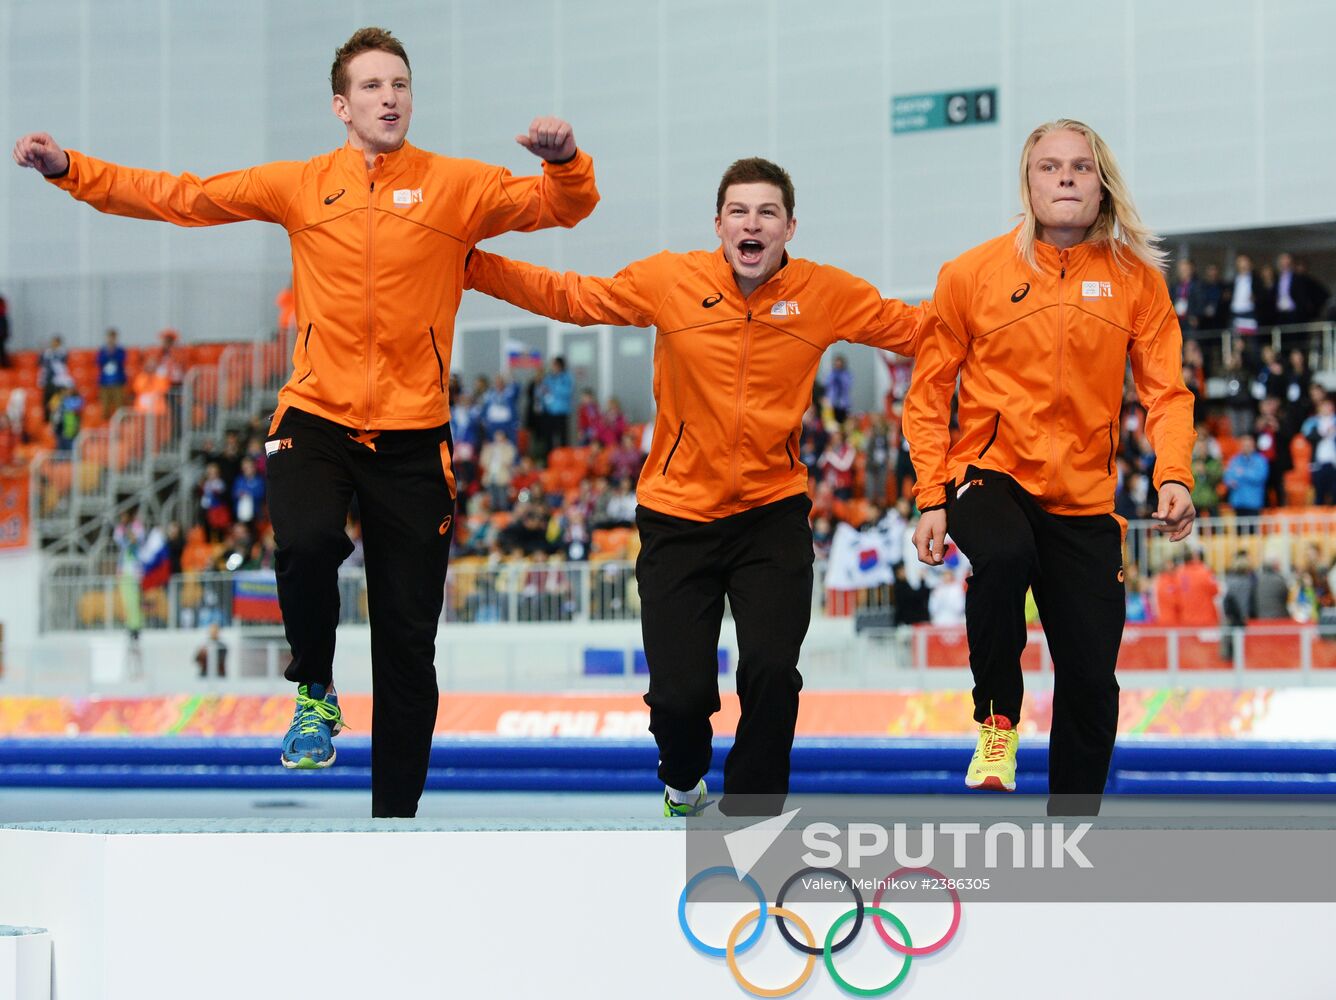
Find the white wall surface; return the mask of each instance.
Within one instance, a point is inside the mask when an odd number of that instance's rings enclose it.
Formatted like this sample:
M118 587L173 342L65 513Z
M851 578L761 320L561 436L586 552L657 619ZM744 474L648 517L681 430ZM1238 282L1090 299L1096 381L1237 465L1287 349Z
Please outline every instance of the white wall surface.
M492 247L545 264L603 274L656 251L712 245L713 194L722 168L739 155L766 155L787 166L797 182L799 227L793 252L846 267L899 295L926 294L942 261L1007 227L1017 207L1015 158L1030 127L1059 114L1085 119L1112 142L1149 223L1167 233L1336 219L1336 187L1327 182L1336 136L1325 124L1336 95L1336 67L1327 50L1336 33L1336 4L1313 0L1118 0L1061 9L1040 0L946 0L942 2L674 0L507 0L490 4L415 0L241 0L227 5L163 0L2 0L0 50L6 73L0 116L6 140L36 128L98 156L148 167L209 173L269 159L308 157L343 142L343 129L330 113L327 75L333 50L359 25L378 21L404 39L414 65L415 115L410 138L421 146L533 171L537 163L510 138L538 113L566 115L596 160L604 202L576 231L504 237ZM191 339L250 335L268 323L287 268L286 239L277 228L248 223L203 231L99 217L23 171L7 166L0 175L0 294L10 295L18 346L36 344L58 328L74 343L95 343L104 324L117 323L132 343L174 323ZM996 86L998 124L892 136L889 126L891 95ZM462 316L475 319L514 314L508 307L469 295Z
M84 833L0 829L0 918L51 930L56 1000L164 1000L288 996L309 990L312 972L301 945L337 959L319 985L322 997L681 997L684 976L698 997L742 996L723 962L692 951L676 921L687 856L682 830L414 830L416 823L387 821L376 831L240 833ZM1257 996L1263 983L1277 997L1311 1000L1330 997L1329 930L1336 906L1329 903L989 903L966 903L958 934L940 952L914 961L904 988L917 999L971 996L1001 969L1012 969L1016 995L1044 999L1200 996L1223 1000ZM754 951L739 958L741 973L762 987L779 987L802 971L802 959L770 928ZM902 965L864 926L862 939L840 957L841 973L864 988L885 983ZM697 933L716 946L747 904L695 903L687 911ZM943 905L888 900L915 927L915 941L934 940ZM845 998L819 960L803 997ZM792 903L824 931L832 904ZM305 866L327 873L322 892L303 892ZM305 931L311 906L321 911L318 933ZM1248 947L1221 947L1246 927Z

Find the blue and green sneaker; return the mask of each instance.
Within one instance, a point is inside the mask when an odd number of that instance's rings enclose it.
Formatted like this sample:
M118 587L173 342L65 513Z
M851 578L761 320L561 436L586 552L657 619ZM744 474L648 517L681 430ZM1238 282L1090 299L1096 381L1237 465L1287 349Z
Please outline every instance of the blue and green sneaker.
M281 762L287 769L314 769L328 767L334 763L336 755L332 740L343 728L342 716L335 691L320 684L299 685L293 719L282 745Z

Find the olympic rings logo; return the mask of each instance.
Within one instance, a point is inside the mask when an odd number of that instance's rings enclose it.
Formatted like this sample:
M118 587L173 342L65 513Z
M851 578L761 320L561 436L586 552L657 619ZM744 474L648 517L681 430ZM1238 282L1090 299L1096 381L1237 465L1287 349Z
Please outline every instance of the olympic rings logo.
M724 958L737 984L754 997L785 997L799 990L809 979L820 956L833 981L844 991L854 996L873 997L888 994L904 982L913 959L939 951L953 939L960 925L962 907L959 895L940 872L928 867L902 867L880 882L871 906L867 907L855 882L840 869L809 867L792 874L781 888L773 905L767 903L764 891L749 873L739 880L754 894L758 906L741 917L731 930L723 948L704 943L690 928L686 913L689 896L702 883L713 878L739 878L735 869L725 866L705 868L688 881L678 900L678 922L688 942L698 951L710 957ZM914 946L908 928L897 916L881 906L885 892L899 876L918 872L946 885L953 906L951 923L940 939L930 945ZM856 906L834 919L820 947L810 927L796 912L783 906L786 895L803 875L836 876L849 888ZM768 916L773 916L780 933L787 943L807 957L802 973L790 984L774 988L761 987L747 979L740 969L736 957L760 942ZM890 950L903 958L896 976L881 986L870 988L857 987L843 978L836 967L834 955L850 945L860 932L868 912L878 935ZM796 940L788 924L795 926L806 943ZM745 928L754 923L754 930L739 942ZM853 921L841 940L835 940L843 927ZM886 921L893 925L899 940L886 928Z

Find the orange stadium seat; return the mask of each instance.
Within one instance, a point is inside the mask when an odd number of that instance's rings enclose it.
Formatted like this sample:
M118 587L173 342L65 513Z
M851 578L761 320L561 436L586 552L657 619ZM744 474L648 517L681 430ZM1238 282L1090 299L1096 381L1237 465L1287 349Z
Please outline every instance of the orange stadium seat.
M1310 472L1306 462L1300 467L1296 467L1283 475L1286 505L1290 507L1306 507L1311 501L1311 491Z
M591 537L593 559L625 559L633 529L625 527L620 528L607 528L593 530Z
M40 438L42 430L47 428L47 416L41 402L40 393L31 393L29 397L24 417L24 429L27 436L31 439Z
M551 450L548 455L547 460L548 469L555 472L563 469L573 464L574 454L574 449L569 447L559 447Z
M126 469L129 465L142 459L144 455L145 444L143 430L143 425L135 421L130 421L121 425L121 434L116 450L116 459L115 464L118 472Z
M860 527L867 518L869 511L869 506L867 501L860 497L855 497L847 501L837 500L834 505L834 514L838 519L846 522L855 527Z
M183 571L206 571L212 568L217 552L221 547L205 543L192 543L187 544L182 552L181 562Z

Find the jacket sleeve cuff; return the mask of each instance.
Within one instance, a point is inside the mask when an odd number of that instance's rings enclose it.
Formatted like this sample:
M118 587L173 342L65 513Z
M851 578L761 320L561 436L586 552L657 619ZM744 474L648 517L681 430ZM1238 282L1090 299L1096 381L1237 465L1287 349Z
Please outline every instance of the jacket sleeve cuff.
M568 170L576 168L577 165L583 166L585 161L589 161L589 156L582 150L577 148L575 152L569 157L562 160L554 161L545 161L543 168L546 171L555 168L564 168Z
M1173 484L1180 485L1191 494L1195 480L1189 476L1186 481L1183 479L1166 477L1155 484L1156 490L1162 489L1165 485Z
M925 481L921 478L915 489L915 503L920 513L925 513L930 511L944 508L947 504L947 494L950 487L949 483L941 482L931 485L923 485Z
M72 150L65 150L67 157L67 161L64 170L54 174L42 174L43 178L47 181L67 190L71 187L71 183L69 179L75 163L75 158L77 154Z

